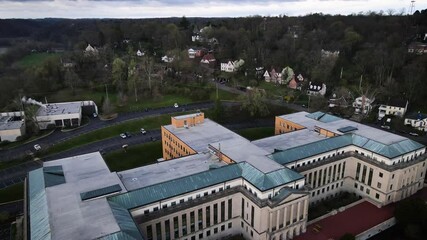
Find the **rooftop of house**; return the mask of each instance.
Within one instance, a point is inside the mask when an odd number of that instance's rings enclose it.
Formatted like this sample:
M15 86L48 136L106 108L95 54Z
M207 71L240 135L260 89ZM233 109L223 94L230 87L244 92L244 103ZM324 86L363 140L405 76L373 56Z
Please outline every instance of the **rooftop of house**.
M384 105L396 107L405 108L408 102L407 100L403 99L396 98L392 98L388 100L387 103L383 104Z
M113 213L112 212L105 196L114 193L121 193L126 192L126 188L124 187L116 173L111 173L99 152L87 154L53 161L45 162L42 168L37 169L29 173L29 198L31 230L30 232L31 239L44 239L48 236L53 239L95 239L121 230Z
M55 115L72 114L81 112L81 102L64 102L62 103L57 103L43 104L38 110L36 115L39 116L50 116Z
M404 117L407 119L413 119L422 120L427 118L427 114L425 114L418 112L419 113L415 112L413 112L408 114Z

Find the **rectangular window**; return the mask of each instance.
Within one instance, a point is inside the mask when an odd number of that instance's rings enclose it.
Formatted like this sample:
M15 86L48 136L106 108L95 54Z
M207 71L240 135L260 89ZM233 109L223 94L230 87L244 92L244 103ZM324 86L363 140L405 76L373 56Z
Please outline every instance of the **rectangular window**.
M170 240L171 239L170 232L170 220L166 220L164 224L165 224L165 236L166 240Z
M183 235L187 235L187 218L186 214L183 214L182 217L182 231Z
M244 217L245 213L244 209L245 203L244 198L242 198L241 211L241 216Z
M221 211L220 209L221 213L221 215L220 219L221 217L221 222L225 221L225 201L222 201L221 204Z
M228 224L228 228L231 228L232 226L232 222L229 222Z
M317 171L315 171L314 174L312 187L315 188L316 186L317 175Z
M232 199L229 199L228 202L228 210L227 208L228 212L228 218L226 219L231 219L232 217Z
M380 194L376 193L375 198L378 199L379 199L379 195Z
M210 236L210 231L209 229L206 233L206 236Z
M377 188L381 188L381 186L382 186L380 182L377 183Z
M162 238L161 223L159 222L160 223L156 223L156 231L157 239L162 239Z
M372 168L369 168L369 172L368 181L367 185L372 186L371 183L372 185L373 170Z
M311 184L312 173L310 172L308 175L308 183Z
M213 219L214 217L213 221L213 224L217 224L218 222L218 205L216 202L213 206Z
M209 227L211 222L210 221L210 206L207 206L206 209L206 227Z
M224 231L225 229L225 225L222 225L221 227L221 231Z
M153 236L152 225L148 225L146 229L147 234L147 238L148 240L152 240L153 238Z
M383 173L381 172L379 172L379 177L382 178L383 177Z
M322 169L320 169L319 172L319 176L317 186L321 186L322 174Z
M392 190L393 186L393 184L390 185L390 190Z
M337 166L335 163L333 166L333 167L332 181L334 181L336 180L336 174Z
M366 176L367 170L367 166L363 165L362 179L361 182L365 183Z
M359 180L360 172L361 164L359 163L357 163L356 176L356 180Z
M191 212L190 213L190 232L195 232L195 212L193 211Z
M203 213L202 209L198 209L198 227L199 231L201 229L203 229Z
M174 226L174 237L177 238L179 237L178 221L178 216L177 216L173 218Z
M203 239L203 232L199 234L199 239Z
M341 178L344 178L345 169L346 163L347 162L343 162L343 165Z
M370 189L366 188L366 192L369 196L370 192Z
M252 206L251 209L251 225L253 228L254 224L254 206Z
M214 228L214 234L218 233L218 228Z

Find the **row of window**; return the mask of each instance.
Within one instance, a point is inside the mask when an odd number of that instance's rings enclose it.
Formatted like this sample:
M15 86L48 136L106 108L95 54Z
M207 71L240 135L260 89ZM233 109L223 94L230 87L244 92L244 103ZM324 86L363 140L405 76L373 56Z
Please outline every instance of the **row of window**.
M226 201L222 201L209 206L206 206L205 209L201 208L172 218L146 226L146 236L148 240L153 239L153 234L156 234L156 239L164 239L168 240L172 237L171 230L173 230L173 238L182 237L195 232L219 223L219 222L223 222L232 218L232 212L233 206L232 199L229 199L226 206ZM210 230L206 230L206 236L210 236ZM218 231L218 227L213 229L215 235ZM225 230L225 225L221 225L221 231ZM231 223L229 223L227 228L231 228ZM199 239L201 234L203 239L203 232L199 234ZM162 224L164 228L164 233L162 230ZM195 217L197 212L197 218Z
M180 200L169 202L171 203L165 203L160 207L163 209L167 208L168 207L174 206L178 204L193 200L193 196L188 196L190 197L180 199ZM219 189L214 189L210 191L204 191L206 192L196 194L195 200L196 199L200 198L203 196L207 196L213 194L214 194L218 191L219 192L223 191L225 189L222 187L217 188ZM152 212L158 211L159 209L159 207L153 207ZM150 213L150 209L145 209L144 212L144 214L146 214ZM232 186L228 185L227 184L226 189L230 189L231 187Z
M345 151L343 150L338 152L335 153L335 152L326 156L326 155L322 157L315 158L306 162L298 163L296 164L296 168L311 164L312 163L318 162L322 160L323 160L340 155L345 153ZM295 168L295 164L294 166L291 166L291 169L293 169Z
M310 184L312 188L316 188L338 180L344 178L344 175L346 163L347 162L343 161L342 162L331 165L322 169L317 169L314 171L304 175L307 180L307 184L308 182Z
M338 189L341 185L341 187L343 186L343 182L339 183L336 183L316 190L311 192L311 196L313 197L319 195L326 193L324 192L329 193L327 192L331 190Z
M360 186L357 184L359 183L355 183L354 185L355 189L359 189L362 192L365 190L366 193L366 194L370 195L371 189L368 187L365 188L365 185L364 187L361 183ZM376 199L379 199L380 196L379 193L376 193L375 196ZM388 200L390 200L391 196L388 196ZM391 187L389 188L392 188L392 184ZM359 186L359 188L357 187Z

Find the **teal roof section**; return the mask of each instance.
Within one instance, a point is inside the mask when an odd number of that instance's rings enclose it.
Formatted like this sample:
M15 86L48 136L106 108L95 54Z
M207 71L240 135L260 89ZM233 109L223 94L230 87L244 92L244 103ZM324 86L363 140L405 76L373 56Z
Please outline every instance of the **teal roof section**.
M409 139L408 139L388 145L378 142L356 134L345 134L340 136L328 138L323 140L292 148L274 153L268 156L275 161L283 165L299 160L314 156L337 149L351 145L354 145L364 149L386 157L391 159L410 152L418 150L425 146Z
M113 185L98 189L86 192L80 193L81 198L83 201L86 200L98 197L109 194L121 191L122 189L120 185L118 184L114 184L116 185Z
M49 166L43 168L44 178L45 183L46 187L56 186L57 185L65 183L65 178L62 166Z
M357 130L359 129L356 127L351 126L347 126L347 127L338 128L337 130L342 133L346 133Z
M29 191L28 189L29 197L29 207L30 229L30 239L35 240L47 240L51 239L51 230L49 221L49 217L47 199L45 188L45 183L43 169L44 168L40 168L29 172Z
M321 112L315 112L307 115L305 116L307 117L324 123L328 123L333 122L339 120L341 120L342 119L336 116Z
M236 164L228 165L216 169L212 169L192 175L172 180L149 186L115 196L109 197L109 201L114 202L127 209L131 209L152 203L160 200L169 198L180 195L227 181L242 177L262 191L268 190L303 178L303 176L298 173L286 168L281 169L265 174L246 162Z
M109 204L115 219L121 231L119 232L114 233L104 237L103 239L116 239L125 240L130 239L139 240L143 240L142 235L139 231L137 226L128 210L124 208L120 205L114 202L110 201L108 201Z

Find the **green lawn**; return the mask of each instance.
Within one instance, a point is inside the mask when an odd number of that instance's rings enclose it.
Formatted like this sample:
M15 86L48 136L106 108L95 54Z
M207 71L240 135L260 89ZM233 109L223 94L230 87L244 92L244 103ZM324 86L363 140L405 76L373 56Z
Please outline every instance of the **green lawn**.
M231 93L227 91L219 89L218 92L218 96L220 100L230 101L234 101L238 100L239 94ZM215 90L211 93L210 100L214 101L215 99L216 101L216 90Z
M19 183L17 184L16 184L0 190L0 203L3 203L18 200L23 199L24 195L24 183Z
M122 150L119 150L108 154L104 156L104 158L111 171L121 171L138 167L152 163L155 163L157 159L162 157L162 146L161 141L156 141L158 142L153 142L141 145L130 147L126 151Z
M93 142L113 137L119 138L119 134L125 132L138 133L141 127L147 130L160 128L161 125L165 125L170 124L171 120L171 116L176 115L181 115L190 113L188 112L181 112L170 115L164 115L134 120L127 121L120 124L115 125L97 130L71 139L55 145L48 149L45 154L53 154Z
M274 135L274 127L261 127L257 128L250 128L237 131L238 134L246 138L251 141L260 139L272 136Z
M59 56L59 54L55 53L32 53L30 54L25 56L17 62L18 66L24 67L26 68L34 66L38 66L42 64L45 61L50 58L54 58Z

